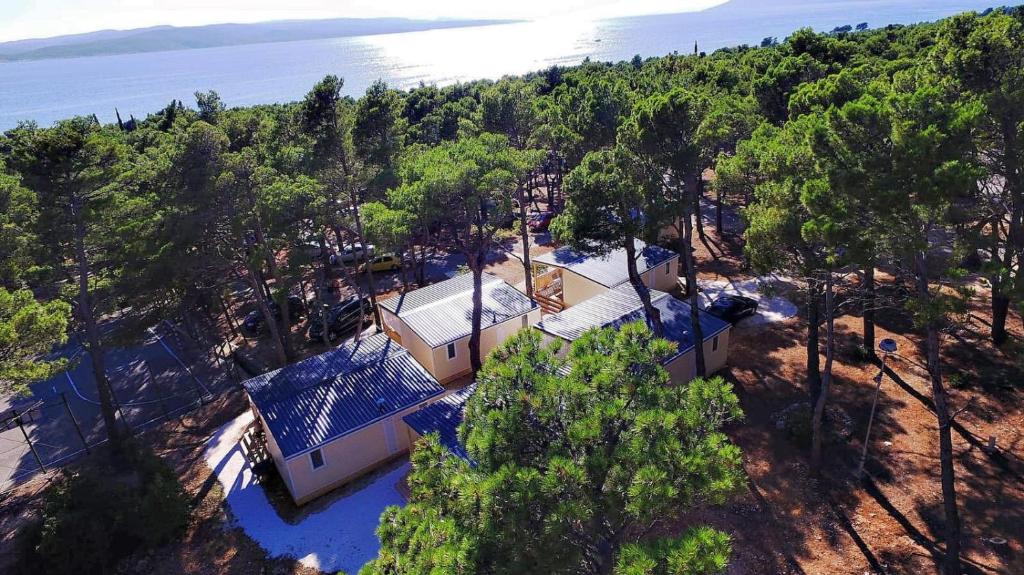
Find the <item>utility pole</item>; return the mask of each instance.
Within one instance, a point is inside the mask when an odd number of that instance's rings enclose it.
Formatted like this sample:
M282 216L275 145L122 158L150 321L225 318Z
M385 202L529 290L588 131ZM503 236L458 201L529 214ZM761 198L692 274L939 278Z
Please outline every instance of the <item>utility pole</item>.
M83 444L84 449L87 453L91 453L88 443L74 414L67 399L65 392L61 392L60 396L67 413L74 426L75 429Z
M27 443L41 471L45 473L46 472L46 468L41 458L24 426L23 416L15 409L11 409L12 419L22 433L26 443ZM31 407L30 409L26 411L31 411Z

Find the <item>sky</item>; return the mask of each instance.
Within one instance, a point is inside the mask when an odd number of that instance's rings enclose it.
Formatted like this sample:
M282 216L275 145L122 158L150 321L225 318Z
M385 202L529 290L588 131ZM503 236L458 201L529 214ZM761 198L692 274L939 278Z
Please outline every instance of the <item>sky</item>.
M187 26L229 22L241 23L288 19L308 19L395 16L413 18L495 18L532 19L570 13L592 17L603 17L682 12L702 9L721 3L726 0L518 0L506 1L484 0L0 0L0 41L47 37L109 29L128 29L159 25Z

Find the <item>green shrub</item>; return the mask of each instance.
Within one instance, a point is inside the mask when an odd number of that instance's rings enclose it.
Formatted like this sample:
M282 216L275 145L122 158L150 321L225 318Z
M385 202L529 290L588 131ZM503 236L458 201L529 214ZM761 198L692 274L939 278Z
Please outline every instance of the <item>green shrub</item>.
M55 574L103 573L121 559L135 552L170 542L183 532L187 524L190 506L187 496L172 469L150 451L131 446L123 457L123 464L116 469L111 464L96 464L76 473L68 473L48 492L30 559L33 570Z
M946 377L947 384L952 388L959 389L966 387L969 379L961 372L954 371L949 373Z
M810 447L813 431L812 425L813 407L810 402L799 402L790 405L772 416L777 429L783 432L796 444L802 447ZM849 415L837 405L826 405L822 424L824 433L823 438L826 445L841 444L848 440L852 434L853 422Z

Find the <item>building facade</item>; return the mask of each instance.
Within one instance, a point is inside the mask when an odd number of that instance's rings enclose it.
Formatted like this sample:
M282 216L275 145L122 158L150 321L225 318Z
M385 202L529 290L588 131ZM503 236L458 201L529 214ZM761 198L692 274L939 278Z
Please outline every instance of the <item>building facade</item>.
M473 286L471 274L464 274L378 303L384 332L408 349L420 364L440 382L448 383L470 373L469 341L472 325L472 304ZM482 282L481 355L485 356L493 349L520 330L530 327L540 320L541 310L538 304L499 278L485 273Z
M265 435L268 450L294 501L300 505L354 479L407 452L411 444L402 422L403 417L443 395L446 390L412 357L411 353L383 333L355 342L349 342L334 350L242 382L255 416Z
M615 327L637 321L647 321L642 303L631 285L627 283L606 291L559 313L546 316L535 326L547 342L560 341L563 357L571 344L589 329ZM695 339L689 304L663 292L651 290L652 304L660 311L665 338L677 343L677 354L666 361L664 365L675 383L685 383L696 376ZM728 349L731 327L728 323L701 310L698 315L703 337L703 345L706 372L710 374L722 369L728 364Z

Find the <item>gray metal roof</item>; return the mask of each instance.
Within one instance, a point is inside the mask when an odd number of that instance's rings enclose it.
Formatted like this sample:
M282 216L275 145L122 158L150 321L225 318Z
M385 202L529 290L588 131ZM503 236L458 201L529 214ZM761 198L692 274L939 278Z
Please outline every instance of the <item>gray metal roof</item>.
M473 282L472 274L468 273L379 302L380 306L397 315L433 349L470 335L472 323L472 304ZM483 329L523 315L536 308L538 304L498 277L484 273L482 280L482 312L481 325Z
M472 461L458 437L458 428L463 420L466 403L475 390L475 384L450 394L439 400L417 411L403 417L403 421L421 436L425 436L431 433L438 433L439 443L451 453L467 461Z
M434 378L419 365L406 350L384 334L377 334L357 342L349 342L336 349L245 381L243 385L262 416L285 458L293 457L362 428L381 419L443 393L443 389Z
M582 302L559 313L547 316L535 326L538 330L571 342L576 340L588 329L620 326L624 324L646 319L642 303L631 285L625 284ZM678 355L686 352L694 347L689 304L663 292L651 289L652 305L660 310L665 338L678 343ZM709 340L729 327L728 323L701 310L699 316L704 339Z
M603 256L589 256L566 247L532 258L532 262L566 269L609 288L616 287L628 281L627 256L625 248L621 248ZM648 245L636 239L637 268L640 275L666 262L679 258L679 254L656 245Z

